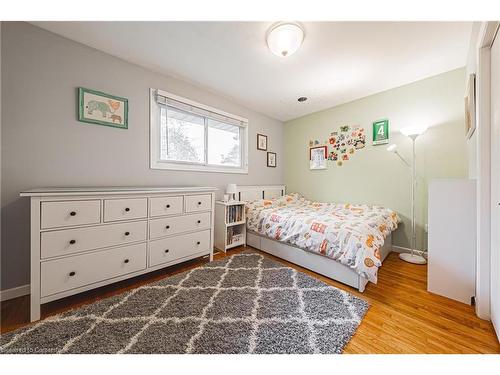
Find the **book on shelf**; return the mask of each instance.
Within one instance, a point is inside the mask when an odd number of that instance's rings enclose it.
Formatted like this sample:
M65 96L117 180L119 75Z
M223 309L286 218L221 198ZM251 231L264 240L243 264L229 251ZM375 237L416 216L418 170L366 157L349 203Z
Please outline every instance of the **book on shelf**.
M227 245L231 245L236 243L240 243L243 242L244 236L244 234L240 232L238 232L234 227L231 227L227 228Z
M226 211L226 223L233 223L242 221L244 217L244 206L242 205L234 205L232 206L227 206Z

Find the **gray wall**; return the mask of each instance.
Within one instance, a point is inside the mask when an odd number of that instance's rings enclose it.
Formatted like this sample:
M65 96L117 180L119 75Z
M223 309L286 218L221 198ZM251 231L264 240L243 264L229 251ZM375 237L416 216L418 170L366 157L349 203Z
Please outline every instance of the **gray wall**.
M17 197L20 191L28 188L54 186L207 185L222 188L229 182L240 184L283 184L282 123L243 107L229 99L176 79L150 71L25 23L2 22L2 63L2 146L1 201L2 209L1 290L7 289L29 283L29 199ZM149 87L159 88L249 119L249 173L244 175L192 172L179 172L149 169ZM129 129L125 130L83 123L76 121L77 86L94 89L129 98ZM278 152L278 168L266 168L266 152L256 150L256 136L257 132L269 135L269 150Z

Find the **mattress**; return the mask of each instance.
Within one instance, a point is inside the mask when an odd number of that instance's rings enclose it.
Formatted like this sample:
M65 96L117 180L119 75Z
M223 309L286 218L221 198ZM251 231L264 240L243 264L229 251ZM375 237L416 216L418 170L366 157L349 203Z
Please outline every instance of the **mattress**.
M250 202L246 204L247 225L248 229L265 236L300 248L304 250L320 254L330 258L352 269L359 275L374 283L377 283L377 272L382 263L380 251L387 236L398 227L400 220L396 212L384 207L343 203L332 203L314 202L306 199L299 194L295 193L274 199L262 199Z

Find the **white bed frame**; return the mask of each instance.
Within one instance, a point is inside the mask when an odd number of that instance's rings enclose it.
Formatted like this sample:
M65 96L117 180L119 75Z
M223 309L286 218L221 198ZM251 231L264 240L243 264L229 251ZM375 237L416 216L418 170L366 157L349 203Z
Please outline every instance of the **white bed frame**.
M295 246L277 241L252 231L247 231L247 245L288 261L355 288L360 292L364 292L368 280L364 277L360 276L352 269L332 259L322 255L306 251ZM240 201L250 201L258 199L266 199L275 198L284 195L286 189L285 185L269 185L265 186L238 186L238 191L237 196ZM381 258L382 262L392 250L392 238L390 234L385 240L382 248L380 250Z

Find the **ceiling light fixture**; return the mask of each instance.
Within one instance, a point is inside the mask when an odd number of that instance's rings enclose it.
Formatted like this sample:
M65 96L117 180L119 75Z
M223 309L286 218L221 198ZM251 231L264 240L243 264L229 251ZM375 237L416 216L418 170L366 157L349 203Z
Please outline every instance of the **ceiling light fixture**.
M291 55L297 51L303 42L304 36L304 31L297 23L279 23L270 29L267 36L267 44L272 53L281 57L286 57Z

